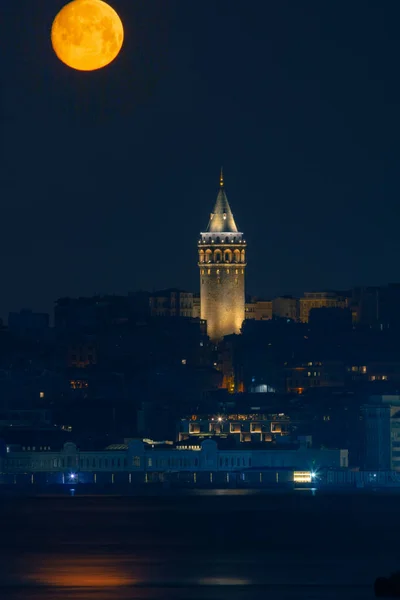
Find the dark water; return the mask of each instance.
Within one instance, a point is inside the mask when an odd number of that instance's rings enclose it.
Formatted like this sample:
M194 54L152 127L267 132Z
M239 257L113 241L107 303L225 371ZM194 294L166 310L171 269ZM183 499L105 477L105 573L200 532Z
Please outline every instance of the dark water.
M190 495L138 498L82 497L0 499L0 598L65 599L81 600L148 599L276 599L373 598L372 585L376 575L389 573L400 568L400 497L379 495L314 495L304 492L282 495L264 495L241 492L215 492Z

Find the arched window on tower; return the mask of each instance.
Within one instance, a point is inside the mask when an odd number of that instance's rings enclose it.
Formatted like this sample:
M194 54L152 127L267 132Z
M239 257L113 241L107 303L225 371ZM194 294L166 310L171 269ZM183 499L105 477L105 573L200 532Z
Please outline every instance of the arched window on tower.
M242 250L241 253L241 262L244 263L245 261L245 250Z
M215 250L214 255L214 260L216 263L220 263L222 260L222 254L220 250L218 249L219 250Z
M216 237L216 242L217 244L221 243L221 240L219 236Z
M232 251L230 250L225 250L224 255L224 260L225 262L230 263L232 262Z
M225 239L225 243L229 243L229 239L227 236Z
M199 261L200 263L204 263L205 258L205 254L203 250L200 250L199 253Z
M240 261L240 250L236 249L234 251L234 261L235 263L239 263Z
M212 251L209 249L207 249L205 253L205 259L206 263L210 263L212 260Z

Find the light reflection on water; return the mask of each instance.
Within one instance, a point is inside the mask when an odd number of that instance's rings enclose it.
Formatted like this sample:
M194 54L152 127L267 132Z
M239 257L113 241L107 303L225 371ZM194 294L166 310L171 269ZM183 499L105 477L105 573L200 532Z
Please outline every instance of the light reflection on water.
M397 554L400 527L397 523L398 504L396 498L325 497L302 494L279 496L229 493L220 494L147 499L26 499L0 506L0 600L115 600L173 600L248 600L261 597L271 600L310 598L314 600L372 598L372 584L375 577L398 569Z
M34 556L28 571L23 576L25 582L40 586L76 588L82 587L95 589L107 587L111 588L129 586L139 582L123 563L110 556L87 556L78 554L73 556Z

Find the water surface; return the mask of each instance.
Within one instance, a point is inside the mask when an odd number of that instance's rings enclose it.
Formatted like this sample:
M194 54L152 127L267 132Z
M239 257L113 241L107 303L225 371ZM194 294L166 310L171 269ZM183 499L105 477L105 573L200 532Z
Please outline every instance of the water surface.
M192 493L157 497L68 497L0 499L0 559L0 597L12 600L19 598L72 600L157 599L163 598L233 600L260 598L276 599L373 598L372 585L376 575L387 574L400 568L400 528L397 496L366 494L360 495L295 493L289 494L256 494L241 492Z

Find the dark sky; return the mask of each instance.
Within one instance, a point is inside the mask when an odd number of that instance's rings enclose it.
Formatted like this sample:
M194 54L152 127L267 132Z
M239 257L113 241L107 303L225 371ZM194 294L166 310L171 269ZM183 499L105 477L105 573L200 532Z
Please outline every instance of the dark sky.
M283 293L399 281L400 235L398 222L400 137L399 116L400 2L396 0L111 0L124 22L126 39L122 53L112 65L94 73L79 73L61 64L53 53L49 36L52 21L65 0L2 0L0 205L1 209L1 274L0 315L25 307L50 310L56 297L178 286L198 290L197 233L205 228L217 193L220 164L224 166L227 195L239 227L249 242L247 292L267 297Z

